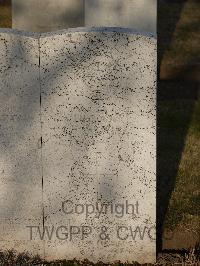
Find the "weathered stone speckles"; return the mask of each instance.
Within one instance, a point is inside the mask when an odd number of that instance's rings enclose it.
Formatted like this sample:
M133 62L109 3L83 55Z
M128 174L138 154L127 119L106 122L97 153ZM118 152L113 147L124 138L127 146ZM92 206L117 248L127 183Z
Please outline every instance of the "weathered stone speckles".
M34 254L44 254L46 259L88 259L94 261L112 262L117 260L128 261L150 262L155 260L155 205L156 191L155 179L156 113L156 41L152 36L142 35L131 30L115 28L97 28L83 29L63 31L41 35L2 30L0 34L0 55L2 59L0 63L1 155L0 167L1 193L0 203L1 208L0 217L1 225L0 229L3 248L14 248L20 251L24 249ZM25 227L29 225L40 226L40 231L45 226L53 234L50 241L45 234L45 241L40 240L41 236L33 229L34 241L30 241L30 231ZM128 203L134 205L134 215L125 212L120 218L120 208ZM62 203L67 201L72 203L73 213L65 214ZM134 230L138 225L143 232L145 225L148 229L143 236L137 236L133 240ZM106 213L91 213L91 207L96 211L105 204L110 210ZM92 230L88 237L83 239L83 225ZM101 238L104 225L108 230L109 238ZM124 230L120 238L116 231L123 226ZM81 231L70 237L70 229ZM79 213L74 213L74 208L78 205ZM90 213L86 213L86 208L90 208Z
M0 228L1 249L15 249L21 252L25 250L43 255L43 247L39 241L30 241L29 237L29 233L26 226L31 225L42 224L42 201L41 178L41 161L40 150L38 146L38 141L41 135L40 128L40 100L39 77L39 65L38 40L9 31L0 33L0 131Z
M89 238L82 240L80 235L71 240L60 240L55 235L45 248L45 252L48 258L88 259L94 261L101 260L107 262L112 262L116 260L145 262L155 260L155 242L147 237L142 240L134 241L130 238L125 241L119 239L116 235L116 227L121 226L146 226L151 227L155 225L155 118L156 91L155 87L156 75L156 43L153 38L135 34L111 31L106 31L63 33L56 35L47 34L40 39L41 53L42 118L43 132L43 158L45 209L45 222L46 226L56 225L54 227L76 225L76 226L89 225L93 231ZM61 209L61 202L69 199L72 203L91 204L97 202L106 204L138 201L140 206L140 214L134 219L127 215L121 218L116 218L113 214L102 215L98 218L91 214L86 220L84 214L64 214ZM99 241L100 226L106 226L111 236L109 241Z

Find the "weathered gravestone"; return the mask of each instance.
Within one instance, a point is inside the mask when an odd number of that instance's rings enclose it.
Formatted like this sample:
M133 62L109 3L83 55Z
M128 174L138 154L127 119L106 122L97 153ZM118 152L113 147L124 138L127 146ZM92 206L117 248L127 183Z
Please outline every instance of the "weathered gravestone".
M34 253L38 253L42 255L41 251L43 247L41 241L30 241L25 226L31 224L29 223L42 225L42 189L41 182L42 170L40 150L41 127L40 118L40 93L39 70L39 53L38 38L30 35L25 35L9 30L6 31L0 30L0 127L0 228L0 249L11 249L15 248L19 251L30 250Z
M1 249L14 248L18 251L26 250L50 260L59 259L87 259L94 261L113 262L117 260L125 261L154 262L155 258L156 166L156 41L154 37L119 28L97 28L89 29L83 28L76 31L63 31L53 34L31 35L13 31L0 32L0 51L2 60L0 64L1 122L1 168L0 217Z

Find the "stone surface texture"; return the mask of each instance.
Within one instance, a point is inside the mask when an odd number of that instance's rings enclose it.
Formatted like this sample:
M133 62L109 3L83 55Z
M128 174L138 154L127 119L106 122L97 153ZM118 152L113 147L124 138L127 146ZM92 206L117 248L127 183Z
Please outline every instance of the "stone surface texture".
M8 249L16 248L20 251L26 249L43 254L43 248L40 242L36 241L29 242L29 233L26 228L30 223L35 225L42 224L42 197L41 174L41 159L39 143L41 134L40 117L40 97L39 74L39 46L37 38L16 34L11 31L4 32L0 30L0 128L0 247Z
M150 35L145 35L129 30L117 28L83 28L75 30L62 31L50 34L33 35L22 33L2 32L0 36L0 49L2 60L0 64L1 106L1 191L1 239L4 246L13 245L15 239L27 250L35 254L37 249L39 254L43 252L46 259L88 259L95 262L100 260L104 262L125 261L151 262L155 261L156 248L155 239L156 195L156 39ZM44 240L40 240L38 232L34 231L33 235L34 241L29 241L26 225L35 225L52 231L51 240L45 235ZM134 205L134 214L131 213L132 207L125 207L126 203ZM103 206L105 207L99 215L97 210ZM66 210L73 210L73 213L66 214ZM63 203L67 206L64 212ZM5 226L5 218L8 222Z

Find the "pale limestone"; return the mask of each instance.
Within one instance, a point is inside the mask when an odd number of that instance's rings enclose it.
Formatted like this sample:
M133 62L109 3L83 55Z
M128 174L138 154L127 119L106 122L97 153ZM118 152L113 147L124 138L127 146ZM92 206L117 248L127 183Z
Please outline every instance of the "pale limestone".
M9 31L5 32L1 31L0 36L0 131L0 209L0 231L1 249L11 249L15 248L21 252L27 249L39 254L43 256L43 247L39 241L29 242L29 234L26 227L29 223L37 225L42 223L42 198L41 175L41 154L39 145L41 133L40 118L40 97L39 74L39 50L38 39L26 36Z
M1 244L2 248L14 248L21 252L23 248L34 254L38 253L48 259L88 259L95 262L101 260L105 262L128 261L151 262L155 261L156 247L155 241L146 234L143 240L120 240L116 235L117 226L137 226L155 228L156 206L156 39L150 35L145 35L129 30L117 28L84 28L79 29L41 35L8 31L1 32L0 40L1 68L0 76L1 100L1 196L0 230L2 238ZM91 213L86 219L85 214L65 214L62 210L62 202L68 199L75 203L90 204L110 204L139 202L139 213L134 217L126 214L121 219L110 213L102 215L98 218ZM36 225L43 229L43 221L45 226L53 227L77 225L89 225L93 231L87 239L81 240L79 234L74 241L59 240L54 233L51 241L40 241L38 233L34 232L34 241L29 240L27 225ZM107 226L110 237L110 241L98 240L101 226ZM42 146L39 145L42 136ZM151 230L153 237L155 230Z
M155 260L155 242L146 235L144 239L135 241L129 239L125 241L119 240L116 236L117 226L155 226L156 200L156 160L156 112L155 108L156 100L156 42L154 38L120 30L114 29L104 30L100 29L97 31L68 33L64 31L57 35L46 34L40 39L41 51L42 122L43 128L43 163L45 206L45 225L50 226L89 225L93 230L92 235L85 240L81 240L80 235L73 241L63 241L54 236L45 249L46 257L51 258L88 259L94 261L112 262L116 260L128 261L151 262ZM131 204L138 200L140 207L140 214L134 220L128 214L121 218L117 218L110 214L95 218L92 213L86 220L84 214L73 214L67 215L61 211L61 202L69 199L74 203L91 204L96 202L105 203L124 203L127 199ZM111 241L99 241L99 228L104 225L108 227Z

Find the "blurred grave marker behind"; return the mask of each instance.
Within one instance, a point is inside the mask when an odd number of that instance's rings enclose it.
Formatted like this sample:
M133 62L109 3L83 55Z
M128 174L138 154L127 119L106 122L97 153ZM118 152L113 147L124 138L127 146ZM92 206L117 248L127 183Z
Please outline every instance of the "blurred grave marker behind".
M53 31L73 27L79 27L84 25L84 2L81 0L35 0L13 0L12 5L12 27L15 29L30 31L41 32Z
M12 5L13 18L12 19L13 28L29 31L44 32L62 29L89 26L111 26L133 28L139 31L156 32L156 12L157 0L151 0L106 0L45 0L42 1L38 0L13 0Z
M96 0L85 0L85 26L116 26L121 27L134 28L140 31L152 32L156 33L156 23L157 1L155 0Z

